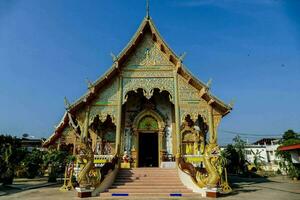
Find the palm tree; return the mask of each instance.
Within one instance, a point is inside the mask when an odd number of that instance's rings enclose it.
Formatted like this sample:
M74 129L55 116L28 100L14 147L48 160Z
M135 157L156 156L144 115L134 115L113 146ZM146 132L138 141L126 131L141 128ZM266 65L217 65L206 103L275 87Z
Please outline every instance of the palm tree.
M257 170L259 170L262 165L263 160L264 158L260 155L262 151L257 150L255 153L252 149L251 152L253 155L253 159L254 157L253 163Z

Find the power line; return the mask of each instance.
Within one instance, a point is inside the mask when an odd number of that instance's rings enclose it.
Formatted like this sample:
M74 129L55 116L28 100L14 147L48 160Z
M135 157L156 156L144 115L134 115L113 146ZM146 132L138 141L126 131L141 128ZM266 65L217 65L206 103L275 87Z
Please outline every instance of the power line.
M234 131L224 130L220 130L220 132L227 133L234 135L241 135L251 137L280 137L283 135L281 134L276 134L278 135L272 134L274 135L266 134L256 134L250 133L240 132Z

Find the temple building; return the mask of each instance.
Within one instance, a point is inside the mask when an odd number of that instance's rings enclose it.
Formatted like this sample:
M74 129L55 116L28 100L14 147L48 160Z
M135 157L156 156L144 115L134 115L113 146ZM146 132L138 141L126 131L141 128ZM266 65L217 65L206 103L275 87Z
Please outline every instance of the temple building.
M162 38L147 10L146 16L142 21L139 27L127 45L118 56L113 56L113 63L106 73L94 82L89 82L87 92L75 102L71 104L65 99L66 111L61 121L52 134L44 143L44 147L55 148L67 147L77 158L71 169L79 184L78 195L82 197L101 194L110 196L125 194L134 196L134 188L122 190L122 184L117 185L121 181L126 182L126 176L136 176L155 181L167 181L165 177L178 181L179 188L170 189L170 183L167 188L151 187L139 190L136 194L149 193L156 195L155 191L165 191L168 195L195 194L199 193L203 196L213 196L222 189L226 191L226 175L218 161L219 149L217 142L217 130L221 119L231 111L231 105L224 103L210 92L210 85L199 80L189 71L183 63L183 55L178 57ZM162 179L150 178L156 174L160 175Z

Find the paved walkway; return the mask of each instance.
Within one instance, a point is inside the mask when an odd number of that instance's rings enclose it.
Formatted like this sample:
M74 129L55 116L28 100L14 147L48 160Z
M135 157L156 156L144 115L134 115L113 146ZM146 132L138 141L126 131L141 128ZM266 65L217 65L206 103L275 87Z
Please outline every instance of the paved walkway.
M47 187L55 185L58 185L58 183L48 183L47 178L39 178L31 179L21 178L17 178L16 180L15 178L13 184L4 186L0 186L0 198L3 196L7 196L28 190L30 190L38 188Z
M278 177L266 179L262 178L257 178L251 179L234 177L230 180L234 181L234 190L232 194L219 198L226 200L241 200L252 199L257 200L261 199L266 200L300 200L300 181L294 181L282 177ZM78 199L74 191L68 192L60 192L58 186L50 186L37 189L28 190L15 193L3 196L0 196L0 200L4 199L11 200L15 200L19 199L26 200L47 200ZM93 198L88 198L92 200L100 199L98 196ZM143 198L143 200L150 199L155 199L153 198ZM189 199L187 198L176 198L179 199ZM129 199L127 198L118 198L121 199ZM117 197L112 199L118 199Z
M232 179L234 190L232 194L226 197L221 198L223 199L234 200L244 199L244 200L248 199L279 200L300 200L300 181L293 181L285 177L276 177L265 179L267 178L240 178L234 177Z

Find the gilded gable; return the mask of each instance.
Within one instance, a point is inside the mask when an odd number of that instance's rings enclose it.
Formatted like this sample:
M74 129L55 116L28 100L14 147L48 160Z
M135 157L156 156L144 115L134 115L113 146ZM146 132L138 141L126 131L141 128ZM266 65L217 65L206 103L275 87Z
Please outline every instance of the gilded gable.
M167 56L161 51L157 45L152 39L151 34L147 32L145 34L135 50L129 57L125 65L125 69L173 69L172 67L172 63L168 60Z
M204 101L204 100L200 98L198 90L188 83L187 82L181 75L178 75L178 80L179 96L179 100L182 101Z
M98 105L115 104L118 99L118 83L117 78L115 78L112 80L107 84L99 91L98 96L95 101L94 104Z

